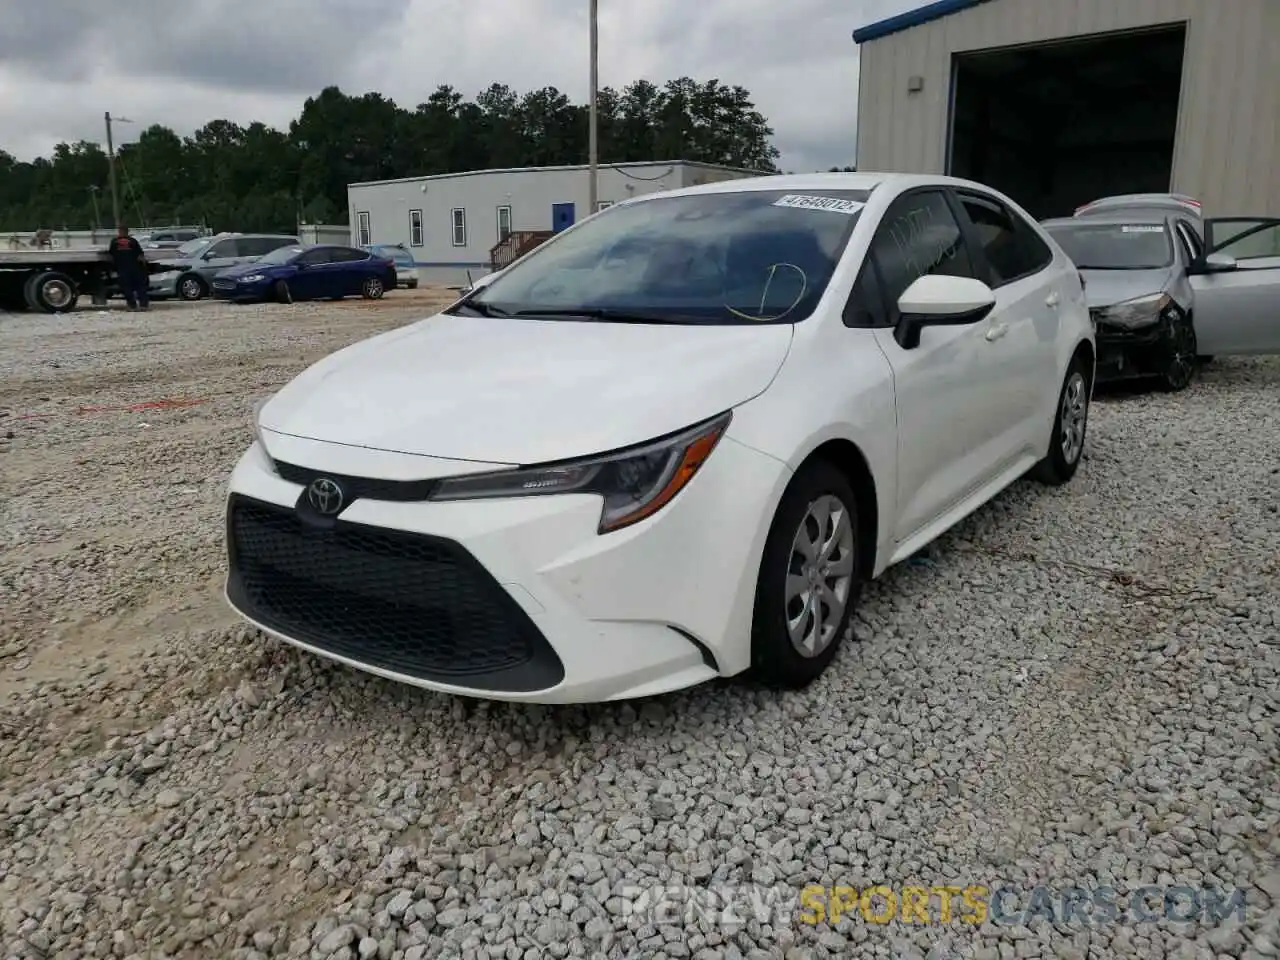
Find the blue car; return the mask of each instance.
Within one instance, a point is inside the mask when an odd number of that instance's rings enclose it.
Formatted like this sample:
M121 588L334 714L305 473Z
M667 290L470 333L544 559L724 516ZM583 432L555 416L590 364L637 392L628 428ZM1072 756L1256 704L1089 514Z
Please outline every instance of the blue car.
M212 281L211 290L215 299L243 302L277 301L287 303L299 300L337 299L358 295L368 299L380 299L387 290L394 290L397 282L395 262L391 259L354 247L332 245L290 245L273 251L252 263L230 268L217 274Z

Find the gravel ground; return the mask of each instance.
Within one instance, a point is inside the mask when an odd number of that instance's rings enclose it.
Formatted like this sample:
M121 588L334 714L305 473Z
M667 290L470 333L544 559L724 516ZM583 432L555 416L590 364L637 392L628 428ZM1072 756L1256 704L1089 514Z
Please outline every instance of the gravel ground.
M1269 958L1280 955L1280 522L1280 360L1219 361L1184 395L1113 392L1095 406L1085 467L1063 491L1020 484L868 591L850 643L828 675L804 693L781 696L732 681L639 703L565 709L479 704L404 688L291 651L238 624L221 602L223 481L248 440L252 403L329 350L428 312L431 290L368 304L270 306L166 305L144 315L89 310L64 317L0 316L0 957L488 958L606 957ZM1033 886L1135 889L1145 884L1244 889L1244 921L1109 923L1035 919L1028 925L947 921L874 924L856 910L836 922L806 923L782 896L807 885L1011 887L1025 908ZM748 895L755 908L680 917L681 896ZM643 907L656 888L669 888L664 912ZM136 408L161 398L192 405Z

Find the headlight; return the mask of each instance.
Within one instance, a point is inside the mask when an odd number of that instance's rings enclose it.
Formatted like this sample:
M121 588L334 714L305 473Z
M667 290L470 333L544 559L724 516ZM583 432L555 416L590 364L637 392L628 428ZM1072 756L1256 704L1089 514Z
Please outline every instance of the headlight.
M1147 326L1155 323L1163 310L1171 304L1172 300L1168 294L1161 293L1144 296L1103 308L1098 311L1100 320L1120 327L1133 328Z
M259 273L245 276L239 278L239 282L244 283L260 282L266 279L265 275Z
M730 412L669 437L638 447L586 459L443 480L430 497L434 500L449 501L575 493L599 494L604 500L598 530L601 534L627 527L656 513L687 485L719 442L731 420Z

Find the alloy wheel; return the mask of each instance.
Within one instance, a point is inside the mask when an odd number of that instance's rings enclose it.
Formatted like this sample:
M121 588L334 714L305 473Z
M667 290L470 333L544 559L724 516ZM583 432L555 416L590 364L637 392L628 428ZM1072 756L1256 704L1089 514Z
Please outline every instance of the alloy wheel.
M849 510L839 498L826 494L811 502L793 538L786 582L785 605L788 633L794 649L803 657L810 658L818 656L831 645L850 598L854 575L854 533Z
M180 287L180 292L183 298L189 300L195 300L200 299L202 292L201 285L199 281L192 277L189 277L182 280Z
M1060 442L1062 455L1067 464L1073 464L1080 458L1083 449L1088 411L1088 392L1083 374L1077 370L1072 373L1063 390L1060 414Z

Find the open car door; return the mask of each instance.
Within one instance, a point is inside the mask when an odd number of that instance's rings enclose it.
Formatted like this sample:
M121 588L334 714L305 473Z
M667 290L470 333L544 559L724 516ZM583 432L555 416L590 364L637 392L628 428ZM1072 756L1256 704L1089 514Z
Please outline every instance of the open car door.
M1204 221L1205 238L1204 253L1188 268L1189 279L1194 292L1194 319L1198 353L1205 356L1225 355L1280 354L1280 218L1251 217L1210 218Z

